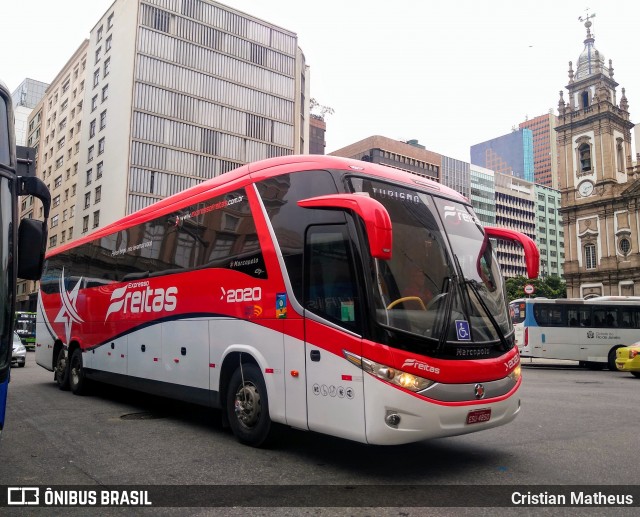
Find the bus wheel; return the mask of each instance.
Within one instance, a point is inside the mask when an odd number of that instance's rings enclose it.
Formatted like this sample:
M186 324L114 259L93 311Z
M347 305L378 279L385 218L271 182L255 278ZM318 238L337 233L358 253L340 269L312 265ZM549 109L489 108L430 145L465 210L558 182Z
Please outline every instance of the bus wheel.
M82 363L82 352L78 347L73 353L69 365L69 383L71 391L76 395L84 395L87 391L88 380L86 379Z
M54 373L54 377L56 382L61 390L69 390L69 371L67 363L67 354L65 349L61 348L59 352L57 357L56 362Z
M226 410L230 426L235 436L240 442L251 446L258 447L266 444L270 437L272 429L272 423L269 416L268 400L265 382L257 366L250 363L237 368L233 374L229 383L227 393Z
M608 369L612 371L618 371L616 364L616 360L617 350L619 348L621 348L621 346L617 346L613 348L609 352L608 356L608 360L607 365L608 365Z

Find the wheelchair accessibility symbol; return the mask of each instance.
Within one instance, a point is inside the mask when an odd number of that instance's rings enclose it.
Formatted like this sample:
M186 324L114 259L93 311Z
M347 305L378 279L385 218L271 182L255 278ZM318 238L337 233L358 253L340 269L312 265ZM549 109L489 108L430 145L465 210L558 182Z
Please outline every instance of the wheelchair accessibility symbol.
M457 336L458 340L463 341L470 341L471 337L470 338L470 333L468 321L464 320L455 320Z

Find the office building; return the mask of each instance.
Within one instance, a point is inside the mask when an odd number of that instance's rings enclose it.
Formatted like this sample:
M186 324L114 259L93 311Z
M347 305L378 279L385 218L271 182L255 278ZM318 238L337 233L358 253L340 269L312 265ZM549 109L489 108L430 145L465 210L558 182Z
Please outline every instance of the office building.
M40 101L44 95L48 84L28 78L26 78L12 93L12 100L14 108L15 122L15 132L16 146L27 146L28 120L30 114Z
M532 134L533 150L533 167L534 175L533 182L542 185L558 190L557 163L557 152L556 137L554 129L558 120L552 111L550 113L538 116L520 123L518 128L531 130Z
M534 182L533 132L528 128L514 130L508 134L471 146L470 152L472 164L486 168L498 173L510 175L530 182Z
M564 231L560 207L561 196L559 191L539 184L534 184L534 194L536 201L536 240L540 253L540 273L541 277L550 276L563 276L564 254Z

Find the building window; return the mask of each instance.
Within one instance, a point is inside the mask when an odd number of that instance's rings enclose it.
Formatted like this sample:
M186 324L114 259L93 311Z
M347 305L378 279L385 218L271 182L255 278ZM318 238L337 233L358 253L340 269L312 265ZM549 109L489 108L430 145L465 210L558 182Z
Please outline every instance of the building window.
M86 184L87 186L91 184L92 180L92 169L88 169L86 173Z
M585 261L586 269L591 270L596 269L597 262L596 257L596 248L595 244L588 244L584 246L585 256Z
M107 52L111 49L112 43L112 35L109 35L106 40L105 47L105 53Z
M102 48L101 47L97 47L99 48L95 51L95 63L98 63L100 60L100 56Z
M56 246L57 244L57 235L53 235L55 236L51 236L49 240L49 247L51 248Z
M96 34L97 38L97 40L95 41L99 42L102 40L103 32L103 28L101 25L100 29L99 27Z
M102 161L97 164L96 179L100 179L102 177L103 171L103 163Z
M59 221L59 217L60 216L56 215L51 218L51 222L50 227L53 228L58 226Z
M98 69L94 71L93 78L93 86L95 87L99 84L100 70Z
M57 177L56 177L54 181L54 189L60 187L62 183L62 175L61 175Z
M90 207L91 192L87 192L86 194L85 192L85 197L84 208L86 209Z
M69 227L68 230L68 238L70 241L73 237L73 227Z
M113 20L114 14L112 13L108 16L107 23L107 30L111 29L113 26Z
M91 110L92 112L97 108L98 96L96 95L92 98L91 105Z
M100 155L104 153L105 147L105 139L104 137L100 139L98 143L98 155Z
M108 97L108 90L109 86L107 85L105 85L102 89L102 102L104 102Z
M94 195L94 204L96 204L100 202L101 198L101 186L97 186L99 187L96 187Z
M590 145L586 143L581 144L578 149L581 170L582 172L591 171Z
M110 58L107 58L104 63L103 76L104 77L106 77L108 74L109 76L110 62Z
M89 221L89 216L84 216L83 219L83 230L82 228L83 233L87 233L88 229Z
M631 249L631 244L629 240L625 237L624 237L619 240L619 241L618 245L619 249L624 256L628 255Z
M88 161L92 161L94 156L94 146L90 146L88 150Z
M106 110L100 114L100 130L104 129L105 126L106 128Z
M60 202L60 195L54 196L52 206L55 207L59 206Z
M99 225L99 217L100 213L101 212L97 211L93 213L93 228L97 228Z
M96 121L95 119L90 122L90 125L89 138L93 138L95 135L96 125Z

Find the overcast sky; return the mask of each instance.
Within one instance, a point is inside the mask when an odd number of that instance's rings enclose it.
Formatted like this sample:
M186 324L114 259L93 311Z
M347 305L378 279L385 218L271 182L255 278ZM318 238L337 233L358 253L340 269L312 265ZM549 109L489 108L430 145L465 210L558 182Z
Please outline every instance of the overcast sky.
M417 139L430 150L469 162L469 146L507 133L522 121L557 109L559 92L568 82L568 61L576 62L583 48L586 30L577 17L596 12L592 29L597 50L613 63L620 101L622 86L626 90L632 122L640 122L640 65L637 27L640 19L640 2L608 0L538 0L534 2L459 0L325 0L316 3L299 0L229 0L220 2L297 33L299 44L311 69L311 95L321 104L334 108L335 114L327 116L327 153L377 133L398 140ZM110 5L113 0L5 0L0 18L0 77L12 91L27 77L50 83Z

